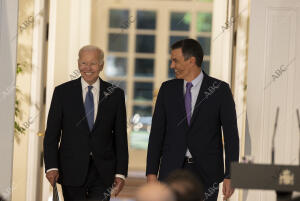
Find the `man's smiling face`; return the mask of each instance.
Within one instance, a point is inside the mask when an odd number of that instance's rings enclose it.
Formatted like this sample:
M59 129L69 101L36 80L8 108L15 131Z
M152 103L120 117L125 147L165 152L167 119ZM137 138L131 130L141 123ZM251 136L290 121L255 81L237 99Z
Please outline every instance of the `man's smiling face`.
M175 75L177 79L185 79L185 80L189 77L192 72L191 64L190 59L185 59L182 53L182 49L180 48L178 48L171 51L171 63L172 61L170 68L171 68L175 71Z
M87 50L81 52L78 61L78 65L82 78L90 85L91 85L96 82L98 78L100 73L103 69L103 65L104 65L103 61L100 61L100 56L97 50Z

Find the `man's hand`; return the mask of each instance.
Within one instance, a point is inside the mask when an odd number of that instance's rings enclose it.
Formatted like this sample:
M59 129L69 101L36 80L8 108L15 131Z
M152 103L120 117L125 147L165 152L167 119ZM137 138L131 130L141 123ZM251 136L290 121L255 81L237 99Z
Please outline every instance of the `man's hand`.
M223 200L226 200L231 197L231 196L234 192L234 188L231 187L231 180L229 179L224 179L223 183L223 187L222 191L223 189L223 193L224 197Z
M125 180L121 178L117 177L116 176L114 182L113 186L114 186L113 190L112 195L116 196L120 193L123 188L125 184Z
M54 186L54 183L58 180L59 176L59 174L58 170L52 170L46 173L46 177L52 186Z
M157 176L154 174L148 174L147 177L147 183L153 182L157 182L158 180L157 181Z

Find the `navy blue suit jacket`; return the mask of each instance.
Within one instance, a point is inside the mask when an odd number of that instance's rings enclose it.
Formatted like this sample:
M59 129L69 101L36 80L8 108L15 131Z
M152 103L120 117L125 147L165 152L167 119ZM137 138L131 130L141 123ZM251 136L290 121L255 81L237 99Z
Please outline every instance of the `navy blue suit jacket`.
M189 149L195 161L197 171L206 185L222 182L224 178L230 178L230 163L234 161L238 161L239 155L239 141L235 106L232 94L229 85L224 82L211 77L204 73L204 77L194 109L191 119L191 125L188 126L185 109L183 89L183 79L174 79L163 83L159 91L154 112L148 147L146 174L159 174L159 179L164 179L173 170L182 168L187 148ZM225 172L224 168L222 134L223 127L225 155Z
M126 114L124 93L123 90L100 79L100 90L97 117L92 131L90 131L85 116L85 112L82 94L81 80L79 79L67 82L55 88L48 116L47 125L44 141L44 153L45 169L55 168L59 168L59 182L65 185L74 186L81 186L85 181L88 172L90 153L92 152L95 163L101 178L106 185L112 185L116 173L127 176L128 166L128 152L127 137Z

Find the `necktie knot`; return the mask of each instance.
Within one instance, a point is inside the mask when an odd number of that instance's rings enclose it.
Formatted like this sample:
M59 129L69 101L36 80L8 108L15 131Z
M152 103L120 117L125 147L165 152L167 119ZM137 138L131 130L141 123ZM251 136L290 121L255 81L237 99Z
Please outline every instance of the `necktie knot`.
M190 90L192 88L193 84L191 82L187 82L186 85L187 90Z
M88 92L92 92L91 91L93 87L94 86L88 86Z

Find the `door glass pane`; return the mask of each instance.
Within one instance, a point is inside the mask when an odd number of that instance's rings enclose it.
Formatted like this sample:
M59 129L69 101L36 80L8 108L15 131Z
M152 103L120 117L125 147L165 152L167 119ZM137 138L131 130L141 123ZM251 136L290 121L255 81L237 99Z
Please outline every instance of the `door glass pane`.
M153 77L154 71L154 60L152 59L136 59L135 62L135 76Z
M209 74L209 68L210 62L208 61L203 61L202 66L203 71L207 74Z
M141 116L146 116L151 117L152 115L152 106L134 106L133 109L133 114L135 115L137 114ZM151 122L150 123L151 125Z
M109 36L109 51L114 52L127 52L128 50L128 35L126 34L120 34L110 33Z
M188 38L188 36L170 36L169 39L169 53L171 53L171 46L176 42L180 40L182 40Z
M190 29L191 18L191 14L190 13L180 12L173 12L172 11L171 16L170 30L175 31L189 31Z
M168 78L172 78L171 79L175 78L175 74L174 69L172 69L170 68L171 64L171 60L169 58L169 62L168 65L169 63L168 68Z
M212 13L199 13L201 12L197 13L197 32L211 32L212 22Z
M108 80L108 82L124 90L125 96L127 94L126 87L126 81L114 80Z
M141 53L154 53L155 47L155 36L153 35L136 35L136 52Z
M198 42L200 43L202 48L203 48L204 54L205 55L210 55L210 42L211 38L209 37L197 37Z
M154 11L137 11L137 26L136 24L137 29L152 29L152 30L156 29L156 12Z
M112 9L110 10L109 23L109 27L112 28L120 28L127 29L129 25L129 12L128 10L124 10Z
M104 69L105 69L105 75L109 77L124 76L126 76L127 72L127 58L118 57L112 56L108 56L106 61L106 65Z
M148 145L149 136L151 127L152 115L152 107L150 106L134 106L133 109L133 117L131 121L132 129L130 136L130 144L132 148L138 149L142 149L146 150Z
M134 85L134 100L137 101L152 101L153 93L153 83L141 82L135 82Z

